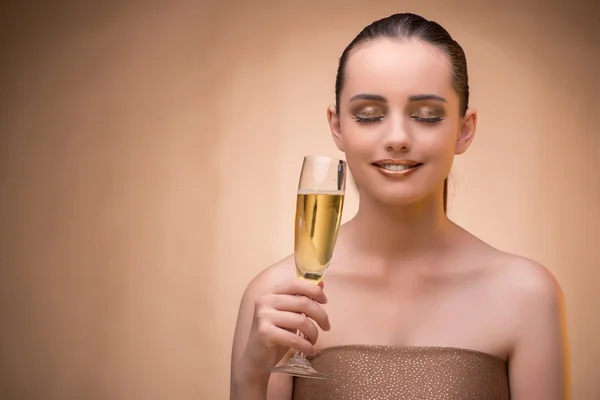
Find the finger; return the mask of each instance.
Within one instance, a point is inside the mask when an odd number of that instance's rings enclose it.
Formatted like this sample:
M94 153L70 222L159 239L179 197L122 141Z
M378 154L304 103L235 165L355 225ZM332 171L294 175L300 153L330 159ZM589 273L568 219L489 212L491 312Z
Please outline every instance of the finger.
M323 290L322 286L318 285L302 279L293 279L285 282L276 287L273 293L276 294L302 295L310 298L322 304L327 304L327 298Z
M309 318L313 320L324 330L328 332L331 328L328 315L321 305L309 298L304 296L286 295L276 295L278 296L273 296L271 306L275 309L281 311L286 311L305 314Z
M288 331L284 329L281 329L274 325L271 325L271 331L269 334L271 344L277 346L281 346L286 348L290 348L308 355L314 355L316 352L316 350L311 342L295 333Z
M299 331L303 333L307 340L313 344L316 343L319 334L316 326L310 319L299 313L278 311L273 313L270 319L271 323L276 326L285 329L290 330L294 332Z

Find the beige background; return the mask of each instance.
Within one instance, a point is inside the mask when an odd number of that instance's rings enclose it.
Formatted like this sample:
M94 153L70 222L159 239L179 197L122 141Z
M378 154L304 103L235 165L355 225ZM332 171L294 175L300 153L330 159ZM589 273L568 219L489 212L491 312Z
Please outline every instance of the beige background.
M211 3L210 8L202 2L120 2L49 2L28 6L3 6L0 34L2 48L0 106L0 399L227 399L229 352L239 299L246 284L261 269L292 252L294 196L301 159L306 153L338 154L329 136L325 111L332 100L337 59L346 45L367 22L397 11L413 11L443 23L465 48L469 62L473 105L480 109L478 136L469 152L457 160L453 173L450 216L491 244L535 259L546 265L560 281L567 298L575 400L600 400L600 294L600 245L600 134L597 66L600 61L598 11L591 3L507 2L383 1L369 4L334 1ZM345 220L356 211L356 193L350 189Z

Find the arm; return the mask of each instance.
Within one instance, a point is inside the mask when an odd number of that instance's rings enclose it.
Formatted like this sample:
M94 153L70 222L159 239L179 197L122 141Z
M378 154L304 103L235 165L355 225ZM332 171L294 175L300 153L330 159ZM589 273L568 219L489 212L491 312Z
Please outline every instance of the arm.
M317 285L297 278L294 272L293 259L286 259L279 264L265 270L252 281L244 293L241 303L232 347L230 399L235 400L288 400L292 398L293 382L291 377L283 374L271 374L268 370L282 360L291 348L310 354L315 354L314 344L318 336L317 324L323 329L330 330L327 314L321 305L327 302L323 289L323 283ZM296 334L299 329L304 334L304 338Z
M290 400L292 396L292 378L282 374L271 374L267 371L258 371L246 362L242 357L247 345L253 320L255 304L260 295L269 291L269 273L265 271L254 279L247 288L242 298L235 330L232 350L230 396L230 400Z
M526 273L522 276L518 291L520 311L518 317L518 329L512 352L509 359L509 372L511 399L516 400L541 399L550 400L571 400L568 345L563 294L559 286L551 275L541 266L534 265L524 268Z

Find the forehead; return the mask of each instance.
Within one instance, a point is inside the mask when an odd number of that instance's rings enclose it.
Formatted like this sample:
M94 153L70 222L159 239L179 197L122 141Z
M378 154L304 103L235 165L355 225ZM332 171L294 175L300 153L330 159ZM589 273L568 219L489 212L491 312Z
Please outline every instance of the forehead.
M389 98L400 96L405 97L415 94L437 94L449 98L453 94L452 81L452 72L448 57L438 49L428 44L415 40L403 41L385 38L368 42L360 46L350 56L346 66L344 88L345 97L360 93L377 93Z

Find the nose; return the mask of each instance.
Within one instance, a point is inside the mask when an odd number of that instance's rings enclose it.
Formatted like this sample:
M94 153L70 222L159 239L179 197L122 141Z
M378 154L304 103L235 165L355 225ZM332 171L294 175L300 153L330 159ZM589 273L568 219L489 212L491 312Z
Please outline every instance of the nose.
M383 143L387 151L396 152L406 152L411 148L412 144L412 138L409 131L408 131L401 118L395 118L391 120L387 130L386 130Z

